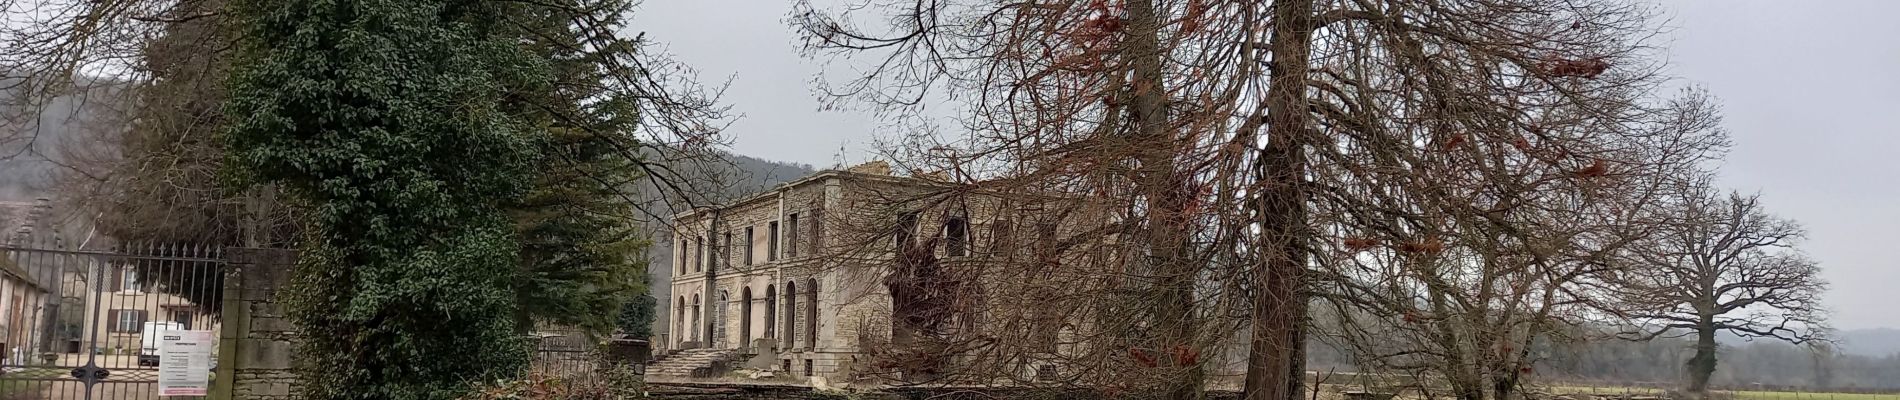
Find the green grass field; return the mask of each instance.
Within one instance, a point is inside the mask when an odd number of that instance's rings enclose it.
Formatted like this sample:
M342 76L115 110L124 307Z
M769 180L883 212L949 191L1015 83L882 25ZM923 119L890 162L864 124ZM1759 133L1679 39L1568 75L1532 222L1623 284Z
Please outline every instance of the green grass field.
M9 373L0 379L0 399L9 399L28 392L45 388L49 383L39 379L56 378L62 376L62 371L55 369L32 368Z
M1852 393L1820 393L1798 392L1748 391L1728 391L1739 400L1889 400L1900 399L1900 394L1874 394Z
M1717 391L1731 395L1736 400L1900 400L1900 394L1831 393L1825 392L1791 392L1769 391ZM1666 394L1664 390L1652 388L1617 388L1570 386L1559 386L1550 388L1553 393L1574 394L1627 394L1660 396Z

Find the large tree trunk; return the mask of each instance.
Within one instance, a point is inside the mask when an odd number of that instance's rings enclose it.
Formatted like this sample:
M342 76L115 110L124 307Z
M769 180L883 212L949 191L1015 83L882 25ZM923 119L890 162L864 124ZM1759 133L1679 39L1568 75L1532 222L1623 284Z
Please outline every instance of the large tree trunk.
M1695 354L1687 364L1688 381L1687 392L1698 396L1707 393L1709 381L1715 369L1717 361L1716 357L1717 345L1715 338L1715 331L1711 317L1703 317L1697 329L1697 342L1695 348Z
M1496 371L1493 380L1493 400L1510 400L1514 398L1521 376L1517 371Z
M1305 268L1306 202L1303 185L1307 162L1304 146L1308 136L1309 118L1306 93L1308 68L1311 50L1313 4L1311 0L1276 2L1274 9L1272 35L1269 40L1272 62L1269 71L1272 81L1267 92L1267 146L1261 153L1255 171L1261 179L1260 218L1263 240L1259 247L1261 268L1256 275L1260 288L1254 298L1251 319L1252 334L1245 385L1245 398L1253 400L1298 400L1304 380L1302 354L1306 301L1302 288Z
M1154 299L1157 335L1150 343L1157 351L1199 348L1197 322L1194 306L1195 265L1190 254L1192 234L1186 212L1193 194L1189 188L1190 177L1177 171L1182 140L1169 119L1163 50L1160 46L1161 19L1152 0L1129 0L1126 4L1128 22L1123 55L1132 69L1130 120L1134 125L1135 145L1141 146L1137 182L1139 192L1149 203L1146 236L1157 295ZM1177 399L1199 399L1203 387L1204 371L1198 359L1177 357L1167 366L1178 369L1166 387L1167 397Z

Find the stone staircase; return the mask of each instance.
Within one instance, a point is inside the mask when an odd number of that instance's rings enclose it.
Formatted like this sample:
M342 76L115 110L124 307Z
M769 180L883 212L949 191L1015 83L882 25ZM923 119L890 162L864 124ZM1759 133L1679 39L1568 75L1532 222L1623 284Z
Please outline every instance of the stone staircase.
M696 378L714 377L730 369L732 361L737 356L738 351L734 349L688 349L672 353L647 365L646 374L650 376Z

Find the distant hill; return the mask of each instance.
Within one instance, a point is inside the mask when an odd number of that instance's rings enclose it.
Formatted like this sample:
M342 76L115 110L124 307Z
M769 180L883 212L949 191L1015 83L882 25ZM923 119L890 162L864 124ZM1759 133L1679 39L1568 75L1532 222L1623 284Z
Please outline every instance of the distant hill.
M86 116L76 113L88 104L71 96L61 96L47 102L35 112L13 103L11 94L0 93L0 201L29 201L49 195L60 157L60 144L68 140L76 140L71 133L86 120Z
M1884 328L1842 330L1833 333L1833 339L1840 354L1874 357L1886 357L1892 355L1900 355L1900 329ZM1749 339L1738 336L1726 331L1718 332L1717 340L1724 346L1732 347L1753 345L1759 342L1772 344L1779 341L1760 338Z
M1837 339L1842 353L1853 354L1875 357L1883 357L1900 354L1900 329L1882 328L1869 329L1847 330L1838 332Z

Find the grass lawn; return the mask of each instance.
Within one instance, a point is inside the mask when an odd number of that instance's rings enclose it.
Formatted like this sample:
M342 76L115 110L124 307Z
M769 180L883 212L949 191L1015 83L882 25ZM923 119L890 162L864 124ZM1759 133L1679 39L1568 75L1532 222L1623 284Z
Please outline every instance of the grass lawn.
M1873 394L1851 393L1820 393L1798 392L1748 391L1727 391L1740 400L1889 400L1900 399L1900 394Z
M1718 390L1717 392L1726 393L1734 396L1735 400L1900 400L1900 394L1831 393L1825 392L1793 392L1771 391L1726 391ZM1569 394L1612 394L1661 395L1666 394L1665 390L1650 388L1592 387L1583 386L1559 386L1550 388L1552 393Z
M63 377L66 371L56 368L30 368L17 371L8 372L0 376L0 399L13 398L17 395L39 390L54 384L46 379Z
M1717 391L1735 395L1735 400L1900 400L1900 395L1893 392L1885 392L1885 394L1868 394L1868 392L1782 392L1760 391ZM1667 391L1650 387L1550 387L1550 391L1559 394L1647 394L1647 396L1663 396Z

